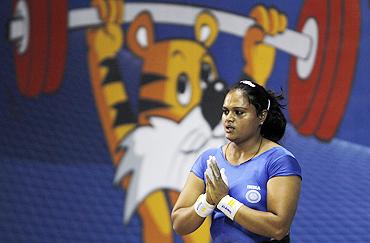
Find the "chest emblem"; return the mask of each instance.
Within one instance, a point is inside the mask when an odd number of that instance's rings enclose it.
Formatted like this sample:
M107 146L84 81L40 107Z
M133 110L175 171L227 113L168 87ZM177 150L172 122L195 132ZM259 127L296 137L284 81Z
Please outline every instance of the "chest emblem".
M260 188L259 186L249 185L247 187L248 191L247 191L245 196L248 202L253 203L257 203L261 200L261 196L260 191L259 193Z

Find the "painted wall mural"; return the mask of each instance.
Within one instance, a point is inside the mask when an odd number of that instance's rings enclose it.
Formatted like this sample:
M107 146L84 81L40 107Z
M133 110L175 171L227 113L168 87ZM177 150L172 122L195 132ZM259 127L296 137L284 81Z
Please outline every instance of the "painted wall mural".
M253 79L265 87L282 91L286 98L288 127L282 143L294 153L301 164L303 173L302 195L291 233L293 242L370 242L368 219L364 221L362 216L370 211L370 183L367 179L370 169L370 117L366 109L370 106L368 77L369 57L369 7L367 1L291 1L170 1L147 1L87 0L73 1L15 0L1 2L0 71L0 156L3 168L0 173L0 209L0 241L30 242L86 242L211 242L209 234L210 219L194 233L181 238L172 231L170 213L192 165L200 153L208 148L219 146L225 142L221 120L223 97L228 87L242 79Z

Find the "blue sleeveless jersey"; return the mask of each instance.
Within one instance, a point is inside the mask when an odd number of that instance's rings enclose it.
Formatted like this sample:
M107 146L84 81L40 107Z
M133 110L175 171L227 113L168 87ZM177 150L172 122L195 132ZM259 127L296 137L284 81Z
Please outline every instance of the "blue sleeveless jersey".
M283 176L296 175L301 177L301 168L294 156L287 149L280 147L274 147L255 157L251 160L240 165L233 165L226 160L221 147L207 150L198 157L191 170L195 175L205 181L204 173L207 167L207 160L210 155L215 156L220 169L225 167L225 173L228 179L229 189L229 195L236 199L245 205L253 209L261 211L267 211L266 199L267 191L267 183L270 178L277 176ZM212 214L211 235L214 242L261 242L270 240L269 238L252 233L227 217L220 211L216 208Z

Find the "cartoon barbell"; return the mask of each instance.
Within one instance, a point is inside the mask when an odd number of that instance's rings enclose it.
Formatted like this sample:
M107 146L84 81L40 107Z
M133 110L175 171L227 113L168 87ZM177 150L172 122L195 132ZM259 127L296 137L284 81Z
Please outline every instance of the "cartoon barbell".
M359 6L358 1L338 1L332 0L322 1L319 7L314 0L306 0L301 10L300 17L296 31L288 29L282 33L275 36L266 36L263 42L293 56L291 64L289 79L289 113L293 124L302 134L307 135L314 133L321 139L326 140L330 139L335 132L343 114L350 92L351 84L356 62L360 27ZM92 7L68 10L67 1L31 0L17 0L14 4L14 14L9 26L9 40L15 43L14 54L17 78L17 85L22 95L33 97L43 93L51 93L58 89L62 80L67 52L67 30L102 25L97 8ZM160 3L141 3L125 3L125 17L122 23L132 21L139 12L146 10L150 11L155 23L165 23L192 26L197 16L206 9L200 7ZM253 19L223 11L207 9L215 16L218 21L220 31L237 36L243 37L246 30L256 23Z

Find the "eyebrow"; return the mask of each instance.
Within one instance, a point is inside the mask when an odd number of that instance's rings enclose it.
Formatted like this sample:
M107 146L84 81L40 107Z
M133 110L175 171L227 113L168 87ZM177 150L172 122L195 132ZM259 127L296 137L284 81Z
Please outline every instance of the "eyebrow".
M249 110L249 106L247 107L232 107L231 109L238 109ZM228 107L224 106L221 107L224 109L229 109Z

